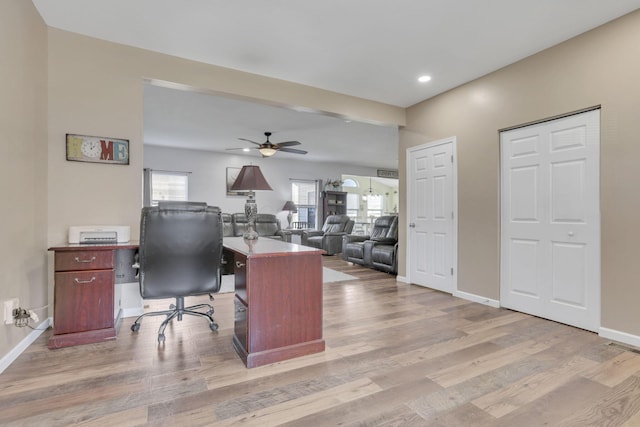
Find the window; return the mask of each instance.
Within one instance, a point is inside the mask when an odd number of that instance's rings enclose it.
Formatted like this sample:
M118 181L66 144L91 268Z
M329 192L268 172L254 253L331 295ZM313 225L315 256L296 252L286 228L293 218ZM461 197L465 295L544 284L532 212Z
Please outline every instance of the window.
M150 171L150 180L151 206L157 206L159 201L188 201L188 173L180 172Z
M316 181L291 180L291 200L297 205L297 213L294 213L292 219L293 223L304 223L305 224L300 224L296 227L296 224L292 224L292 227L296 228L316 228L317 198L317 185Z
M358 183L353 179L349 178L345 179L344 180L342 186L345 187L357 188L358 187Z
M382 211L383 207L382 205L383 199L381 195L371 194L366 196L367 200L367 217L371 219L372 221L376 218L382 215Z
M359 210L360 196L356 193L347 193L347 209L346 213L349 217L355 221L357 221Z

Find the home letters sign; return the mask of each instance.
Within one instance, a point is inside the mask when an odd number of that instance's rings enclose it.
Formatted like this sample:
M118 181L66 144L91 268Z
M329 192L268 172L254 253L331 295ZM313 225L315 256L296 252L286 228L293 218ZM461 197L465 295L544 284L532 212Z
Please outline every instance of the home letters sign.
M101 163L118 164L129 165L129 140L102 137L71 134L66 134L66 158L70 161L75 161Z

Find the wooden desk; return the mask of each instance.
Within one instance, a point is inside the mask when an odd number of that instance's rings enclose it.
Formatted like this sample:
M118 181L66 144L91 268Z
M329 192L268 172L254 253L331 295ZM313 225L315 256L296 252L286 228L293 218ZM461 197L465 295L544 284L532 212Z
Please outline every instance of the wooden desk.
M234 348L248 368L255 367L305 355L324 351L325 343L322 334L323 299L321 250L264 238L247 242L240 237L224 238L225 250L233 252L235 260L235 334L233 340Z
M49 339L48 346L51 349L98 342L116 338L114 313L115 261L115 250L120 249L137 249L137 243L100 245L92 244L68 244L48 248L55 253L54 266L55 273L54 292L54 335Z

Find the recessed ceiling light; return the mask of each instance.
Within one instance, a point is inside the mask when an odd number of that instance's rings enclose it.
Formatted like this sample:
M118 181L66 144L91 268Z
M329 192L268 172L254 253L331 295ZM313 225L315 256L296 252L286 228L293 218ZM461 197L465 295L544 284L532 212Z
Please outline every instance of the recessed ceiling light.
M431 77L427 75L422 75L424 76L420 76L418 79L419 82L423 83L427 82L431 80Z
M251 150L248 148L243 148L243 152L248 152Z

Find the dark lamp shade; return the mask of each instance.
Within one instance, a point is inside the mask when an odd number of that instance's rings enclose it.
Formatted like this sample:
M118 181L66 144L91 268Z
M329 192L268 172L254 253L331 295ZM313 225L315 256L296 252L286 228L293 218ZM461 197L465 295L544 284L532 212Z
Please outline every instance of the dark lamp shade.
M297 207L293 201L287 201L284 205L282 209L284 211L290 211L294 213L297 213Z
M272 190L272 189L264 177L258 166L250 165L244 165L242 168L236 180L233 184L231 188L232 191L245 190L243 191L264 190Z

